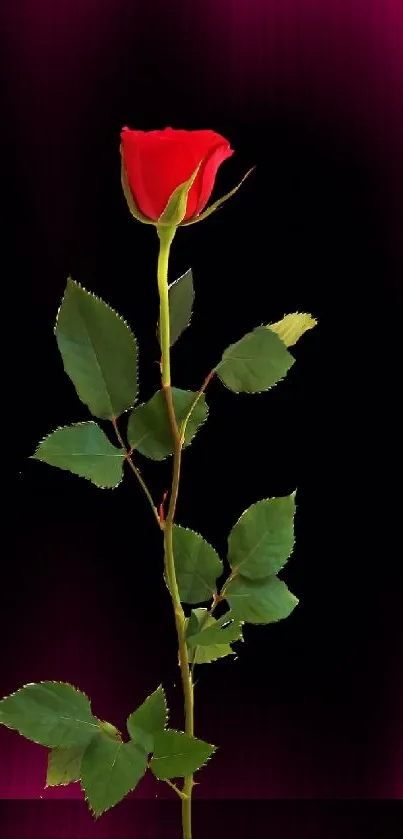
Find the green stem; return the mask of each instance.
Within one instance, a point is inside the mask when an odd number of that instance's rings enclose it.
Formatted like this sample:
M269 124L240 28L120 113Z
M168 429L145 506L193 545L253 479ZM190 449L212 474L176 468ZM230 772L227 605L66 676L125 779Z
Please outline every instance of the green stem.
M176 785L166 778L165 781L176 793L181 799L182 801L185 800L185 795L183 791L179 789Z
M158 511L154 504L151 494L146 484L143 479L139 470L132 460L131 453L126 447L125 443L117 425L117 420L113 417L112 424L114 429L119 443L126 453L126 459L130 467L135 475L141 486L149 502L159 527L163 530L163 526L159 516Z
M163 779L163 780L170 788L172 788L182 801L185 797L185 795L182 790L179 789L173 782L168 779ZM151 768L151 763L150 760L147 764L147 768Z
M180 429L181 445L183 445L187 424L194 409L197 403L201 397L215 373L214 369L208 374L203 383L201 387L197 393L186 415L181 424Z
M170 248L177 228L157 227L160 244L158 263L158 285L160 300L160 322L162 365L162 383L174 445L173 472L169 506L164 528L165 569L173 604L179 651L179 660L184 698L185 714L185 731L190 737L194 735L193 690L185 633L185 615L181 604L175 569L173 546L173 527L179 488L181 463L182 441L175 415L172 397L170 366L170 336L168 278L168 264ZM191 799L194 782L192 774L184 778L182 806L182 817L183 839L192 839L191 818Z
M170 333L169 310L168 275L168 265L170 248L177 228L163 227L159 227L157 230L160 241L157 272L158 276L158 286L160 301L160 325L161 341L162 363L162 385L170 388L171 384L170 367Z

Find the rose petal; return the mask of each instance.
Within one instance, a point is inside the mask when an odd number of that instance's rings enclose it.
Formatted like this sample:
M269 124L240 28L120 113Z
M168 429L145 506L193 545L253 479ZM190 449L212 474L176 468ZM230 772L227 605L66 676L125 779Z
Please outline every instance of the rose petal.
M121 133L122 143L122 153L130 189L137 207L144 216L155 221L160 217L175 189L190 178L197 166L201 163L200 169L189 193L186 215L186 220L202 210L211 194L217 169L221 162L233 153L226 138L210 130L190 131L181 129L177 130L170 128L148 132L124 128Z

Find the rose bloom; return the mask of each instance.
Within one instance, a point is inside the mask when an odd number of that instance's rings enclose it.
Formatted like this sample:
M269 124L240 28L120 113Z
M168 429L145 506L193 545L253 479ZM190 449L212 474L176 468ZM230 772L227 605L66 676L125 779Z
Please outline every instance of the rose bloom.
M121 133L121 156L131 197L138 211L151 223L158 221L165 209L172 194L179 186L188 181L199 165L197 174L188 194L186 211L182 224L198 216L204 209L212 193L217 171L221 163L233 154L228 141L223 137L211 130L199 130L191 131L168 128L148 132L124 128Z

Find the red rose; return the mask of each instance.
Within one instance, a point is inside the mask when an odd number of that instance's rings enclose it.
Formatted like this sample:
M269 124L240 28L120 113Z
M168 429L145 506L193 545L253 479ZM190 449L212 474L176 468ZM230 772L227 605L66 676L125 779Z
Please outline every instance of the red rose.
M144 221L156 223L164 211L173 192L181 185L188 181L199 166L196 176L188 192L186 210L182 223L188 222L198 216L207 204L213 189L217 170L221 163L234 152L225 138L211 130L201 130L191 131L168 128L148 132L124 128L121 133L121 149L122 163L132 203L142 216Z

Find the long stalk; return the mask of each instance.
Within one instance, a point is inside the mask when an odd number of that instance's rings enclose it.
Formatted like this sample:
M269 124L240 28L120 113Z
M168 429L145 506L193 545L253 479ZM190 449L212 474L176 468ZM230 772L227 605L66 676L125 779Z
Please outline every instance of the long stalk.
M172 397L170 366L170 333L168 283L168 264L170 248L177 228L159 227L158 232L160 243L158 262L158 285L160 300L160 324L162 363L162 386L164 391L168 415L174 443L173 472L169 506L164 527L164 540L165 570L173 604L179 651L179 663L184 697L185 715L185 731L189 736L194 736L194 714L193 683L191 675L185 633L185 616L181 603L175 570L173 546L173 527L179 488L181 462L182 442L175 415ZM182 800L182 817L183 839L192 839L191 815L193 774L184 778L183 792L185 796Z

